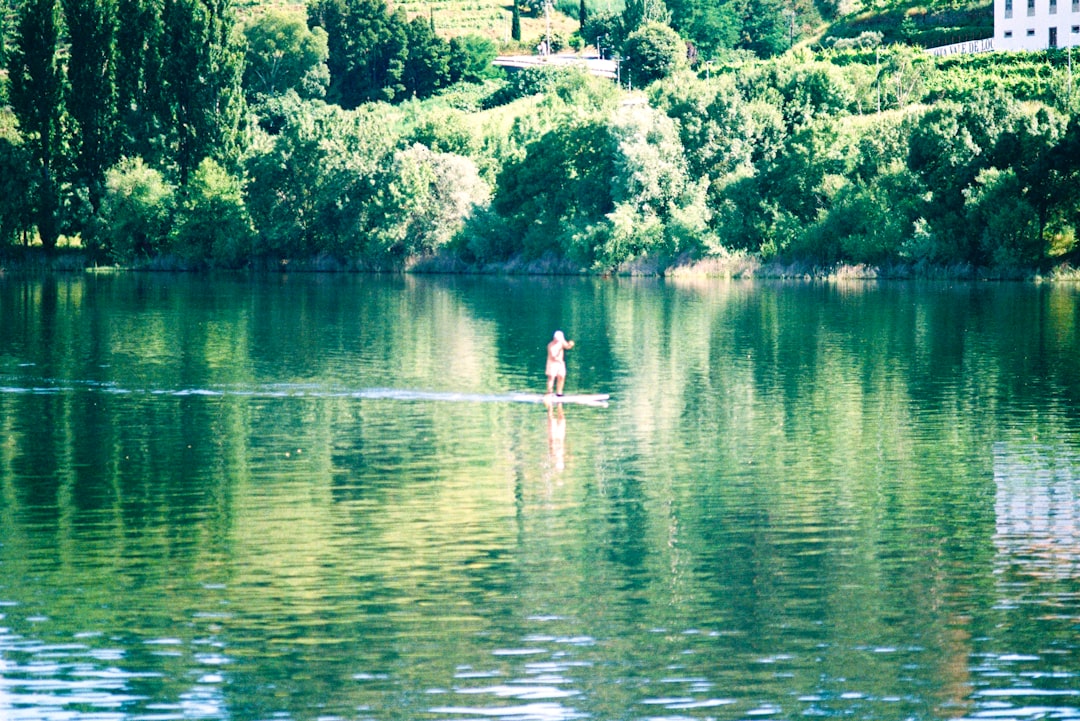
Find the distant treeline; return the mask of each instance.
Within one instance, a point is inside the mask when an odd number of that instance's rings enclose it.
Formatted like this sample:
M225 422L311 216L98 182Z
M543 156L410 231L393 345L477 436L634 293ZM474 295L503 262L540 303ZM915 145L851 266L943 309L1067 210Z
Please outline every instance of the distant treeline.
M494 44L479 37L440 39L428 19L388 12L383 0L314 0L304 14L268 10L238 22L226 0L23 0L5 37L0 134L0 246L77 240L98 261L157 267L275 267L287 262L325 268L400 269L437 257L442 267L478 267L543 259L551 267L608 271L741 253L776 262L1034 268L1071 260L1080 219L1080 103L1064 53L992 54L936 59L908 45L884 45L875 33L789 50L798 27L777 2L769 31L753 35L742 1L628 4L619 15L584 17L583 34L600 30L620 55L620 85L576 71L536 70L493 78ZM811 3L820 18L836 10L828 3ZM703 23L730 35L706 36Z

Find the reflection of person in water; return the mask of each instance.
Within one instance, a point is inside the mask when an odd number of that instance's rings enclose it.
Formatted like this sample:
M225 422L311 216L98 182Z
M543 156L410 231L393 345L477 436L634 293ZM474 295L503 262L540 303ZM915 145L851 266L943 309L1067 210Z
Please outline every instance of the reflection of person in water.
M548 418L548 432L549 454L557 471L562 471L565 467L565 456L566 422L563 404L547 401L546 405Z

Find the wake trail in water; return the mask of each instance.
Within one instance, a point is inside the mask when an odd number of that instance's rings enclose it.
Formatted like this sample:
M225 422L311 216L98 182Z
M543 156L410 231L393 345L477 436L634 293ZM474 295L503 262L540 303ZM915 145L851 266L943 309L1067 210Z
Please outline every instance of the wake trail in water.
M305 384L269 384L253 386L225 386L205 388L192 387L176 388L127 388L112 382L86 380L27 379L0 376L0 395L57 395L76 392L93 392L112 395L182 397L198 396L207 397L284 398L316 399L349 398L364 400L378 400L416 402L499 403L544 403L544 394L523 392L475 393L374 387L370 388L336 388ZM608 395L595 394L589 395L564 396L559 402L593 405L606 405Z

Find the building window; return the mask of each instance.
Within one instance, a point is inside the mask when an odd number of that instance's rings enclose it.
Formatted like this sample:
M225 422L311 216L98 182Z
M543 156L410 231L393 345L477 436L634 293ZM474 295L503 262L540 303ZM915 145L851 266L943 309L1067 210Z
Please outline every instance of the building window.
M1057 0L1049 0L1049 14L1057 14Z
M1073 25L1071 29L1072 34L1076 35L1080 35L1080 25Z
M1012 38L1013 34L1011 30L1007 30L1005 31L1004 32L1004 38L1008 39Z
M1027 16L1035 16L1035 0L1027 0Z
M1034 37L1035 35L1035 30L1033 29L1027 29L1026 34L1029 37Z
M1004 17L1007 19L1013 17L1013 0L1005 0L1004 7ZM1076 0L1076 2L1080 2L1080 0Z
M1052 26L1049 30L1048 48L1058 48L1058 43L1057 28Z
M1080 0L1073 0L1072 3L1072 10L1075 14L1075 12L1080 12Z

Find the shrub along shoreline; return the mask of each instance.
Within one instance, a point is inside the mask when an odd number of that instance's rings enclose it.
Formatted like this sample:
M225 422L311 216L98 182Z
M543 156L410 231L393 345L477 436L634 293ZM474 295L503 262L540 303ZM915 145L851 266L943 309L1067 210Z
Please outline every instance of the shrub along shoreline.
M92 253L82 249L64 249L47 253L40 248L8 248L0 258L0 278L63 274L104 273L226 274L230 277L246 276L253 277L288 273L303 274L385 274L542 277L546 276L591 277L699 278L709 280L872 281L931 281L1080 282L1080 269L1065 262L1043 271L1034 267L980 268L965 264L943 265L897 263L882 266L842 263L828 265L797 262L765 261L759 256L741 251L703 259L684 258L667 263L643 259L608 270L582 268L567 260L550 255L532 260L519 256L503 262L467 263L457 256L442 254L416 259L406 267L391 270L367 268L345 264L327 257L253 264L241 269L192 268L167 257L134 266L98 263Z

